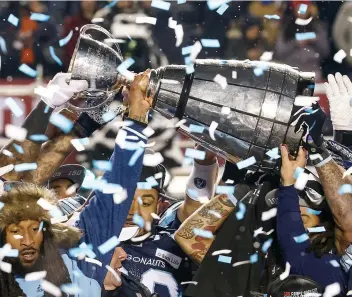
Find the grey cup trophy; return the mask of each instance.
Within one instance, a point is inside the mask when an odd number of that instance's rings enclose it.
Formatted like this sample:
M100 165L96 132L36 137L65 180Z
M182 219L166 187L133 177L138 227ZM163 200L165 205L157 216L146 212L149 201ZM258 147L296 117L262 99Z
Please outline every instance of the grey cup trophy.
M290 152L295 155L298 149L303 132L295 133L294 128L290 124L290 120L296 108L293 103L297 95L312 96L314 88L314 73L301 72L289 66L274 63L230 60L195 60L193 73L186 73L186 66L171 65L162 67L151 71L147 94L153 98L153 109L168 119L177 118L186 120L185 124L180 127L179 131L205 147L217 153L229 161L236 163L244 159L254 156L257 162L251 168L265 171L272 170L276 165L276 161L272 159L265 153L283 143L288 145ZM71 61L70 69L74 78L90 80L93 76L95 85L91 84L91 90L95 90L101 97L92 96L94 104L87 107L93 109L107 101L108 96L116 82L127 85L129 81L120 76L115 68L123 61L120 53L104 44L95 40L91 37L81 36ZM213 78L219 74L227 79L227 86L224 90ZM218 124L213 136L209 134L209 128L213 122ZM189 128L191 124L203 127L202 133ZM220 113L223 107L230 107L230 114ZM91 94L85 93L88 101ZM85 32L85 25L81 30L81 34ZM261 69L260 75L255 70Z

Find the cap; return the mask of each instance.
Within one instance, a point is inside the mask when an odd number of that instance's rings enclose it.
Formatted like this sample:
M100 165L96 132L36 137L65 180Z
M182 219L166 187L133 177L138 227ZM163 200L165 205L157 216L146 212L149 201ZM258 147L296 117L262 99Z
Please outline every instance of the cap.
M71 181L73 183L78 185L78 189L80 188L82 184L85 177L86 169L82 165L74 164L68 164L60 167L53 175L49 181L49 183L55 180L62 179L67 179Z
M307 277L294 275L290 275L283 280L278 279L269 285L268 292L270 297L290 297L303 296L307 296L311 294L322 294L323 290L321 286L316 282Z

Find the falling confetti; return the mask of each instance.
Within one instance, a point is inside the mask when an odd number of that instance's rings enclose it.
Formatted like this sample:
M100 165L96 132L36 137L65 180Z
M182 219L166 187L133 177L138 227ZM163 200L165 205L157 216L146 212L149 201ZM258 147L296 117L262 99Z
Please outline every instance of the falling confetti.
M228 86L226 77L223 76L219 74L218 74L214 77L213 81L219 85L223 90L226 89L227 86L227 84Z
M336 296L340 294L341 290L340 284L337 282L334 283L329 285L325 287L325 291L324 292L323 297L332 297Z
M37 76L37 72L26 64L22 64L18 69L25 74L31 77L35 78Z
M0 168L0 176L2 176L10 172L14 169L14 165L13 164L9 164L9 165L4 166Z
M51 16L39 13L33 13L32 11L30 18L30 20L38 21L43 22L45 22L49 20Z
M295 242L300 243L304 242L308 240L309 240L309 236L305 233L302 234L298 236L295 236L294 238Z
M20 107L13 98L9 97L5 99L5 103L9 108L13 114L17 117L19 117L23 115L24 114L21 108Z
M146 154L144 157L143 161L143 165L147 166L154 167L158 165L164 161L164 159L161 154L162 153L158 152L154 154Z
M26 171L33 170L37 169L37 163L20 163L22 164L18 164L14 166L14 170L17 172L21 172Z
M240 261L233 264L232 267L234 267L246 264L250 264L250 260L245 260L247 261Z
M320 99L319 97L303 96L299 96L295 97L294 105L297 106L307 107L311 107L312 105L313 104L319 101Z
M62 296L61 291L59 288L50 282L45 280L42 280L41 282L41 286L43 290L56 297L58 297Z
M186 148L185 153L185 157L187 157L200 160L204 160L206 155L206 152L190 148Z
M338 268L336 267L340 267L340 265L336 260L332 260L328 262L332 265L332 266Z
M271 15L266 15L268 14L264 15L264 18L272 20L270 19L279 20L280 20L280 16L276 15L277 14Z
M273 240L274 239L270 238L264 242L262 246L262 252L265 253L267 252L271 245L273 241Z
M308 5L306 4L300 4L298 11L299 14L305 14L307 11Z
M229 115L231 111L231 109L229 107L223 106L221 110L221 113L227 115Z
M6 43L4 38L0 36L0 46L2 53L7 54L7 50Z
M237 220L241 220L243 219L246 212L246 206L241 202L239 202L239 209L236 213L236 216Z
M203 47L215 48L219 48L220 46L220 44L218 40L216 39L201 39L201 43Z
M172 19L172 17L169 17L168 22L168 27L172 29L176 29L175 28L177 24L177 21Z
M132 155L130 160L129 161L128 165L130 166L134 166L136 162L139 158L143 154L144 150L143 148L138 148L133 155Z
M10 14L7 20L8 22L17 27L18 23L19 23L19 19L15 16L12 14Z
M63 292L69 295L74 295L76 296L83 292L82 291L76 284L63 284L65 285L61 285L60 288Z
M256 162L256 160L254 156L251 157L242 161L236 163L237 166L239 170L243 169L255 164Z
M54 51L54 47L53 46L49 46L49 52L52 58L58 65L62 66L63 63L62 62L59 58L55 53Z
M65 45L69 42L73 35L73 30L71 30L67 36L60 40L59 41L60 48L61 47Z
M235 190L235 187L234 186L230 186L220 185L216 187L216 194L234 194Z
M305 40L316 39L316 34L313 32L305 32L303 33L296 33L295 36L296 40L301 41Z
M190 56L190 58L193 62L197 57L200 52L201 52L202 48L202 46L200 42L198 41L196 41L193 46L192 45Z
M269 52L267 51L263 53L260 58L260 61L265 61L267 62L272 60L273 56L273 52Z
M224 3L218 8L217 12L219 15L223 15L223 14L229 7L230 6L225 3Z
M194 236L199 236L204 238L208 238L210 239L214 237L213 233L211 231L199 229L194 227L193 232L196 235Z
M232 252L232 251L228 249L224 249L222 250L214 251L212 254L212 256L216 256L222 254L228 254Z
M255 253L250 256L250 260L249 260L251 264L256 263L258 260L258 255L259 254Z
M340 49L334 56L333 58L335 62L339 63L341 64L343 59L347 56L346 52L342 49Z
M322 226L318 227L314 227L306 229L309 231L307 232L313 233L317 233L326 232L326 231L325 227Z
M154 17L137 17L136 19L136 23L140 24L144 24L145 23L155 25L157 21L158 20Z
M151 6L155 8L156 8L164 10L169 10L171 5L171 3L165 1L159 0L152 0Z
M320 215L321 213L321 211L314 210L310 208L307 208L307 213L315 215Z
M85 148L83 144L86 143L85 139L86 141L87 139L87 145L89 140L88 138L84 138L82 139L73 139L72 138L71 143L78 152L85 150Z
M213 210L209 210L208 213L220 219L222 218L221 214Z
M41 198L37 200L37 204L45 210L50 210L54 208L55 206L53 205L48 201L42 198Z
M24 152L23 148L19 145L14 143L13 145L17 152L21 154L24 154Z
M68 219L67 215L63 215L65 216L60 216L52 218L51 219L51 224L56 224L64 222L66 222Z
M340 195L347 194L351 194L352 192L352 185L350 184L343 184L338 190L338 194Z
M67 134L68 133L72 130L73 126L73 122L71 121L63 115L59 113L56 113L52 114L49 121L50 121L50 123L54 125L60 129L65 133Z
M31 140L37 142L35 141L40 142L44 142L48 140L48 137L46 135L42 134L32 134L34 135L30 135L29 138Z
M153 176L149 176L151 177L146 178L146 182L151 186L149 187L154 187L159 185L159 184Z
M199 283L195 281L184 281L186 282L181 282L181 285L190 284L196 285Z
M204 127L198 125L190 124L189 128L189 132L192 133L203 133L204 129Z
M93 160L92 162L93 168L100 170L107 171L111 171L112 169L112 163L110 161L100 160Z
M179 4L183 4L186 3L186 0L177 0L178 5Z
M121 279L117 273L113 268L108 265L105 266L108 271L111 272L115 279L119 282L121 282Z
M275 217L277 214L277 208L273 208L269 210L262 213L261 219L262 221L266 221L270 219Z
M232 71L232 77L233 79L237 79L237 72L236 71Z
M280 154L279 156L279 151L278 147L276 147L266 152L265 154L269 156L271 160L276 159L274 160L281 158Z
M219 255L218 260L218 262L226 263L227 264L231 264L232 258L232 257L227 256Z
M176 47L179 47L182 43L184 35L183 26L180 24L178 24L175 28L176 43ZM194 68L193 71L194 73Z
M45 278L47 274L47 271L37 271L35 272L27 273L25 276L25 281L35 281L40 280Z
M150 127L148 126L142 131L143 135L144 135L149 138L150 137L156 132Z
M114 248L119 244L118 238L117 236L113 236L105 242L99 246L98 245L98 249L101 254L105 254Z
M87 257L85 259L86 263L87 262L95 264L101 267L102 267L102 262L98 260Z
M309 17L311 18L305 19L298 18L295 20L295 24L302 26L306 26L307 25L312 21L313 17Z
M152 218L156 220L160 220L160 218L157 214L153 213L151 213Z
M10 263L4 262L0 262L0 269L3 271L7 273L11 273L12 271L12 265Z
M214 10L220 7L220 6L229 2L231 2L231 0L208 0L207 3L208 7L210 10Z
M216 140L215 137L215 131L217 128L218 127L218 123L214 121L212 121L210 126L209 129L209 136L210 136L212 140Z
M145 223L143 218L139 215L138 214L134 214L133 217L133 222L138 226L141 228L143 228Z
M291 263L286 262L285 267L285 271L281 274L280 275L280 280L284 280L285 279L289 276L290 272L291 265L289 264Z

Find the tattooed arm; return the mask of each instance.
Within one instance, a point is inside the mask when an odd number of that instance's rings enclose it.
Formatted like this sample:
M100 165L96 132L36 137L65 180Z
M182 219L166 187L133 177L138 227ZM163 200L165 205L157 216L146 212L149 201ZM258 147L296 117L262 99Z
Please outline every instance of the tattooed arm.
M337 224L342 230L349 238L348 241L352 242L352 195L351 193L340 195L338 193L339 188L344 184L352 184L352 176L347 176L343 178L344 169L338 165L335 161L331 160L320 167L316 167L321 182L330 208Z
M201 207L186 220L182 224L175 234L175 240L188 256L189 255L196 263L201 263L209 248L213 242L215 238L204 238L200 236L196 236L193 231L195 228L210 231L213 233L219 229L228 216L235 208L235 207L227 196L228 195L218 195Z

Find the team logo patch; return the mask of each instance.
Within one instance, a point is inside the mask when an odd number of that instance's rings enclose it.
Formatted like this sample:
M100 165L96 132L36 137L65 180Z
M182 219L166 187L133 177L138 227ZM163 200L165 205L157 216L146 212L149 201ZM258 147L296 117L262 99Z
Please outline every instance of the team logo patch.
M170 264L173 268L178 269L181 263L182 259L182 258L175 255L171 253L161 249L157 248L155 256L164 260Z
M194 177L194 182L195 186L199 189L201 189L205 188L206 184L206 180L205 180L201 178L196 177L195 179Z

